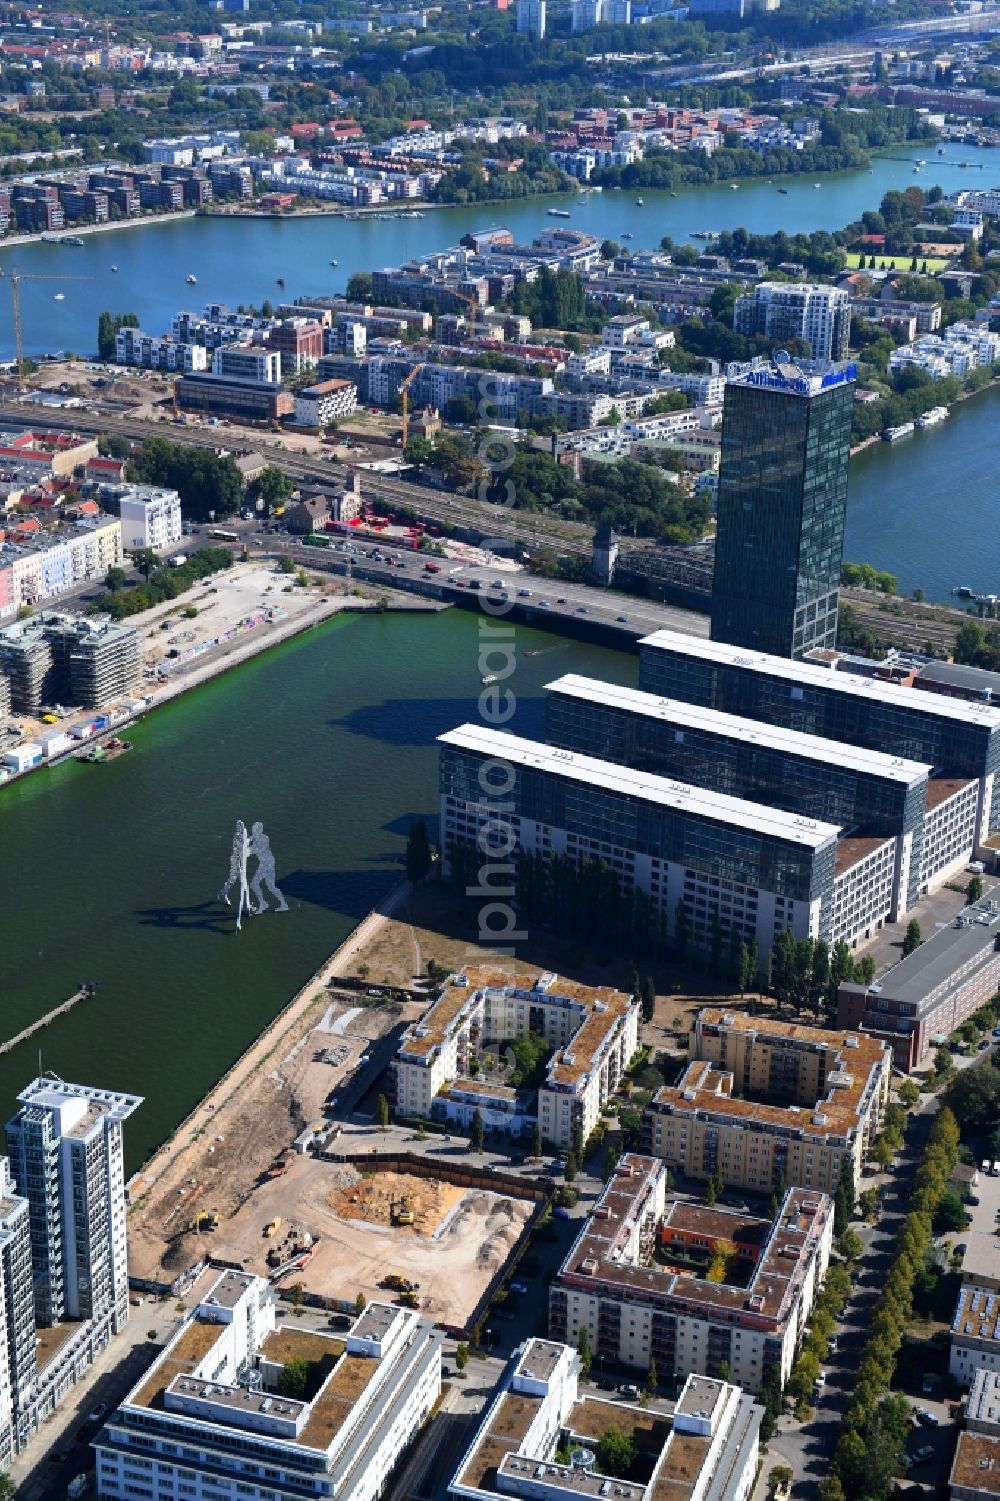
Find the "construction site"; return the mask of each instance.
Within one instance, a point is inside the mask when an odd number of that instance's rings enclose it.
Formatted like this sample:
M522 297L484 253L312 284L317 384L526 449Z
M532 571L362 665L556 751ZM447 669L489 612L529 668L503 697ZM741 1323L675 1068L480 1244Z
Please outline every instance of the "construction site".
M497 1190L483 1186L483 1175L443 1163L439 1174L433 1158L422 1158L419 1173L298 1156L281 1179L265 1184L212 1235L212 1255L268 1276L289 1265L290 1269L277 1283L286 1293L296 1286L307 1300L319 1299L331 1307L353 1308L360 1292L367 1301L391 1298L448 1327L464 1328L497 1273L506 1264L528 1226L538 1202L527 1183L516 1194L508 1184Z

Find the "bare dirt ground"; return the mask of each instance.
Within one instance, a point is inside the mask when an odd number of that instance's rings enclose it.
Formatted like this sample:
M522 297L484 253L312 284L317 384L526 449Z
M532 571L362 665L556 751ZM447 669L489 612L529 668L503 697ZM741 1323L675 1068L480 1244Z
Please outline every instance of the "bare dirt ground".
M195 1132L189 1144L176 1151L145 1197L140 1198L129 1220L130 1269L133 1275L169 1280L205 1254L218 1254L228 1218L248 1201L256 1202L262 1177L305 1125L320 1118L326 1096L355 1065L368 1042L380 1036L409 1011L392 1005L357 1009L331 1000L322 992L244 1088L235 1088ZM215 1211L221 1219L216 1233L194 1231L194 1219L200 1211ZM279 1203L276 1210L253 1211L258 1239L263 1221L277 1214L289 1218ZM284 1178L269 1184L268 1204L283 1195ZM346 1048L336 1065L316 1058L316 1053L331 1056ZM243 1248L238 1259L250 1254ZM409 1008L415 1016L421 1007Z
M518 1241L531 1214L532 1201L394 1172L361 1174L352 1167L299 1156L283 1179L264 1185L212 1238L212 1253L266 1273L266 1253L273 1248L290 1255L305 1231L320 1243L309 1265L286 1280L301 1281L305 1291L352 1304L360 1290L368 1301L395 1296L380 1286L387 1273L395 1271L417 1284L420 1311L435 1320L459 1326L465 1322L492 1276ZM393 1208L406 1194L411 1194L417 1222L412 1226L393 1225ZM264 1225L281 1215L282 1227L276 1236L263 1238Z
M521 946L516 956L496 961L509 968L512 977L546 969L589 985L609 985L631 992L635 971L653 977L658 995L654 1020L643 1027L643 1040L658 1050L676 1049L703 1005L741 1003L710 975L656 955L633 957L609 943L607 953L540 930ZM458 902L451 891L429 885L414 892L409 904L387 922L365 956L372 984L408 984L412 976L424 972L430 959L450 970L491 959L491 951L478 943L476 907Z

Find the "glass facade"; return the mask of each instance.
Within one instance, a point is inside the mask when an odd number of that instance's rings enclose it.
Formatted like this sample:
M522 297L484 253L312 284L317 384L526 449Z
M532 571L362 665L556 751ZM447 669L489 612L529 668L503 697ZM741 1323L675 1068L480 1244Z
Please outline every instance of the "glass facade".
M497 803L510 817L529 820L593 842L601 842L682 866L701 875L775 893L787 899L806 902L827 898L832 886L836 840L816 849L679 808L642 800L629 793L584 783L541 768L502 764L498 766ZM442 744L440 760L440 790L443 795L468 803L489 805L489 774L480 781L480 770L491 758L482 752Z
M550 744L799 814L806 818L839 824L845 832L865 836L916 834L922 824L927 782L907 783L899 779L874 775L858 768L826 762L817 757L755 742L744 729L734 724L731 733L705 726L684 724L682 713L674 720L551 690L546 703L546 733Z
M782 677L778 663L773 670L757 662L712 662L664 646L640 645L640 686L643 690L839 741L926 763L948 777L994 778L989 823L990 834L1000 831L1000 734L991 714L980 725L948 716L934 696L925 707L920 690L901 689L898 702L847 691L837 686L835 672L829 672L830 683L797 683Z
M845 376L828 385L818 380L780 379L776 374L756 384L753 376L729 382L726 387L718 493L718 521L711 614L711 639L787 657L800 657L810 649L835 645L845 522L853 382Z

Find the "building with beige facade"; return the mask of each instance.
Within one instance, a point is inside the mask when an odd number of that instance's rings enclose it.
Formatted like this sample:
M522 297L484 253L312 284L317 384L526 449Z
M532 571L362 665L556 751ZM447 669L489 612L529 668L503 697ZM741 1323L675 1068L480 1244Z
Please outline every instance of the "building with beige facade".
M660 1089L649 1106L650 1149L676 1171L705 1180L717 1174L725 1185L768 1194L783 1183L833 1194L846 1165L858 1190L865 1156L881 1125L890 1094L892 1054L886 1042L865 1034L830 1031L715 1009L699 1012L690 1042L692 1059L677 1085Z
M487 1128L517 1135L538 1121L544 1141L568 1149L577 1130L586 1138L597 1123L603 1105L613 1093L638 1044L639 1010L632 997L608 987L590 988L547 972L515 977L507 970L472 965L451 976L424 1016L406 1029L393 1063L396 1114L451 1121L466 1127L478 1109ZM502 1043L530 1033L540 1035L552 1050L542 1087L528 1094L474 1075L479 1061L489 1052L495 1056Z
M689 1373L732 1380L751 1392L758 1392L767 1373L775 1368L785 1384L829 1261L833 1234L833 1200L823 1193L795 1187L787 1190L774 1221L732 1210L677 1201L666 1204L667 1171L660 1159L629 1153L620 1160L586 1224L561 1265L549 1291L549 1338L576 1344L582 1327L586 1327L594 1356L645 1371L654 1360L661 1380L680 1381ZM708 1281L703 1273L714 1250L722 1241L733 1251L725 1282Z

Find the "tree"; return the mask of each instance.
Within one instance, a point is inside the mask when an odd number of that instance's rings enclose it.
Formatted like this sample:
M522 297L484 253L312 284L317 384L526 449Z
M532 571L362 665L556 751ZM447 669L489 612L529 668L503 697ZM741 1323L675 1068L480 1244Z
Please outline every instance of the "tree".
M130 555L133 566L140 572L147 581L154 570L160 566L160 559L153 549L144 547L133 550Z
M834 1235L838 1238L847 1228L855 1206L855 1195L853 1175L850 1161L845 1161L840 1174L834 1198Z
M156 435L144 441L134 454L128 468L131 481L178 490L185 516L197 523L231 515L239 509L244 493L243 478L232 457L221 457L207 448L186 447Z
M752 987L757 976L759 958L757 941L752 939L749 944L743 943L740 950L739 971L739 986L741 997Z
M469 1361L470 1356L469 1347L465 1344L459 1344L456 1349L454 1358L456 1367L460 1374L464 1373Z
M597 1471L605 1475L624 1479L629 1477L638 1457L638 1446L633 1432L623 1433L616 1429L608 1429L601 1436L597 1444L595 1454Z
M846 1493L838 1476L834 1474L828 1474L819 1481L816 1494L818 1501L847 1501Z
M837 1243L837 1248L840 1255L849 1263L857 1260L863 1255L864 1245L858 1233L849 1226L840 1236Z
M124 587L127 582L127 574L125 570L120 567L114 566L110 566L107 571L104 582L105 588L112 592Z
M591 1369L592 1359L588 1327L586 1323L581 1323L578 1336L577 1348L582 1374L586 1377Z
M387 1097L383 1094L379 1094L376 1108L377 1124L382 1131L387 1130L390 1123L390 1109Z
M116 357L116 340L118 331L123 328L140 328L139 317L134 312L116 313L101 311L98 320L98 353L101 360L114 361Z
M295 488L295 482L281 470L273 466L267 466L247 487L246 498L249 503L259 504L265 515L270 515L271 511L283 505L292 494Z
M918 920L913 916L907 926L902 946L902 953L905 958L918 948L922 941L921 928Z
M951 1111L963 1133L987 1131L994 1128L1000 1120L1000 1071L987 1060L956 1075L946 1086L941 1097L941 1105Z
M358 1291L355 1302L355 1309L356 1315L360 1317L367 1305L367 1301L363 1292Z
M426 822L422 819L415 819L408 832L405 859L406 878L416 885L425 878L431 867L431 850Z
M469 1136L470 1150L477 1153L483 1151L484 1137L484 1125L481 1112L476 1108L472 1117Z
M934 1057L934 1074L936 1079L944 1078L953 1071L954 1066L951 1052L948 1048L942 1046L936 1050Z
M780 1486L790 1486L793 1478L793 1471L790 1466L783 1464L772 1466L768 1476L768 1481L772 1488L776 1489Z
M650 1359L645 1386L647 1391L651 1395L655 1395L658 1389L658 1373L654 1357Z
M579 1170L579 1163L574 1151L570 1151L567 1155L564 1165L564 1179L567 1184L572 1183L577 1175Z
M542 1138L540 1124L536 1121L532 1130L531 1151L531 1155L536 1158L540 1157L542 1153Z
M981 899L983 892L983 883L980 876L974 875L970 880L967 887L966 894L968 904L971 905L977 902Z
M309 1384L310 1369L309 1362L301 1357L293 1357L283 1365L278 1378L278 1390L281 1395L296 1400L304 1400Z
M933 1227L936 1234L945 1234L961 1231L967 1227L968 1219L961 1197L954 1189L948 1189L941 1195L934 1218Z
M920 1097L920 1089L913 1080L908 1078L899 1086L897 1093L901 1104L907 1109L911 1109L919 1103Z
M650 976L642 981L641 997L642 1019L647 1024L653 1021L655 1013L656 994L654 981Z
M711 1206L715 1204L723 1188L723 1180L717 1167L713 1172L706 1185L705 1196L705 1200L707 1205Z
M764 1406L764 1415L761 1423L760 1440L762 1444L768 1443L773 1434L776 1420L783 1408L783 1399L780 1369L773 1364L767 1369L762 1382L758 1400Z

